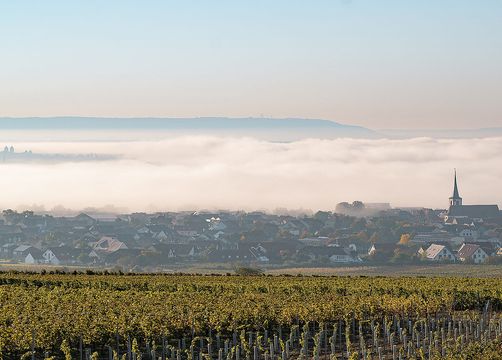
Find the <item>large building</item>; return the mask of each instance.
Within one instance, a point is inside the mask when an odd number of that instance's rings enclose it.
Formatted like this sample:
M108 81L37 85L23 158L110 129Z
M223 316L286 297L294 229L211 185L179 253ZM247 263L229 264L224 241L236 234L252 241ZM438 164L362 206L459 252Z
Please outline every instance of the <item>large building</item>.
M459 194L456 171L455 170L454 179L453 195L449 199L449 208L444 221L451 224L463 224L475 222L482 222L489 220L498 219L500 216L500 211L497 205L464 205L462 199Z

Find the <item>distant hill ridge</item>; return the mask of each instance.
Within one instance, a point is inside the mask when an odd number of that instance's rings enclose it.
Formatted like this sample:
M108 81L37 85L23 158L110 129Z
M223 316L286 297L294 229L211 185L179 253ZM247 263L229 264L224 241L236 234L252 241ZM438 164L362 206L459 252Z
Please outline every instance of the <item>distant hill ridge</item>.
M288 118L252 118L207 117L187 118L166 118L154 117L122 118L100 117L30 117L16 118L4 117L0 119L0 129L114 129L228 129L293 128L318 128L341 129L371 133L372 131L363 127L343 124L328 120L316 119Z
M463 129L385 129L373 130L361 126L349 125L325 119L292 118L248 117L194 117L190 118L160 117L93 117L60 116L56 117L0 117L0 130L160 130L181 132L187 134L231 134L256 136L270 140L293 140L311 137L324 138L338 138L342 137L359 138L380 138L401 139L421 137L442 138L470 138L477 137L481 138L502 136L502 127Z

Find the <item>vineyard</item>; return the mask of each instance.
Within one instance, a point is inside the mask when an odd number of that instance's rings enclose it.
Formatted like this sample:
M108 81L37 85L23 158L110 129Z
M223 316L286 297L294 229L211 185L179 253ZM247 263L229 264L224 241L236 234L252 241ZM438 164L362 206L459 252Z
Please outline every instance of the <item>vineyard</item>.
M502 352L502 279L453 278L377 277L225 276L100 274L35 274L10 272L0 274L0 359L116 359L209 360L362 359L500 359Z

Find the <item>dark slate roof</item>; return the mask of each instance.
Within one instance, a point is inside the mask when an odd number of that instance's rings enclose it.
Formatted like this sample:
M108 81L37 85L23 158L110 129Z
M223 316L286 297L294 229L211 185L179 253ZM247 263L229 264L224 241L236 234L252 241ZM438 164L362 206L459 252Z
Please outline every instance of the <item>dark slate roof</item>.
M210 254L209 259L216 261L233 261L237 260L246 261L252 261L256 260L256 256L251 251L249 248L242 248L238 249L213 250Z
M160 243L152 246L151 249L158 252L165 254L167 254L172 250L176 256L184 256L188 255L190 251L194 248L197 250L197 247L191 244L164 244Z
M128 256L131 257L137 257L141 254L142 250L140 249L120 249L112 253L107 253L106 256L106 262L111 263L116 262L119 258Z
M500 214L499 210L498 205L463 205L459 206L451 206L448 211L448 217L457 217L480 218L497 218Z
M470 258L480 247L479 245L473 244L465 244L459 249L458 254L457 252L459 258Z
M330 246L308 246L298 251L315 256L325 256L330 257L334 255L347 255L347 253L342 247Z
M37 248L33 247L30 247L23 255L23 256L26 255L31 254L34 259L43 259L43 255L42 251Z
M87 253L88 253L87 249L78 249L64 246L62 247L52 247L47 249L47 250L51 250L54 255L60 260L69 260L73 258L74 257L78 257L82 252Z
M375 251L379 253L390 253L395 251L395 250L398 246L394 243L376 243L372 245L375 247Z
M486 254L490 256L495 256L499 248L496 244L488 242L471 242L470 244L476 245L480 246L483 251L485 251Z

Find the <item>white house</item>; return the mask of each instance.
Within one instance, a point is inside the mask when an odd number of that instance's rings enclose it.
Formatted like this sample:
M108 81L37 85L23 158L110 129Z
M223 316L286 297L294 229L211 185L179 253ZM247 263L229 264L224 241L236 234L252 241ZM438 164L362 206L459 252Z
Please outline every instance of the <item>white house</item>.
M322 246L326 246L330 239L328 238L330 237L326 237L318 236L320 237L310 238L312 237L299 239L297 240L306 246L316 246L320 247Z
M478 234L477 231L471 228L465 228L460 231L459 236L465 238L476 239L478 238Z
M44 257L43 259L42 253L39 249L32 247L26 252L26 256L24 258L24 263L29 264L34 264L43 263L44 261Z
M432 261L452 261L456 260L454 255L446 246L442 245L435 244L431 244L423 253L426 259Z
M166 233L162 230L160 232L154 235L153 236L154 239L161 241L165 241L169 238Z
M24 263L29 264L36 264L40 262L40 259L38 259L33 255L30 253L28 253L24 260Z
M346 248L335 246L329 246L329 260L334 263L352 263L363 262L355 253L355 249L354 251L352 247Z
M55 247L53 248L48 248L42 255L46 263L49 263L55 265L60 265L64 263L69 263L73 262L72 255L72 251L74 254L74 250L66 247Z
M33 248L31 245L20 245L15 248L14 248L12 253L14 257L20 259L24 259L26 256L28 251Z
M113 237L107 236L103 236L99 241L94 244L93 249L97 252L103 252L110 253L123 249L128 249L127 245L124 243Z
M209 224L209 230L216 231L222 231L226 229L227 228L226 224L223 223L220 218L211 217L210 219L206 219L206 223L207 221Z
M52 264L56 265L60 265L62 261L62 260L58 258L56 254L51 250L53 249L47 249L42 255L46 262Z
M269 262L269 258L267 256L267 251L263 246L259 245L255 247L250 247L250 252L253 254L257 261L258 261L262 263L267 263Z
M468 244L464 243L458 251L457 255L460 260L463 261L473 262L473 263L477 264L486 262L488 259L488 255L479 245L475 244Z

